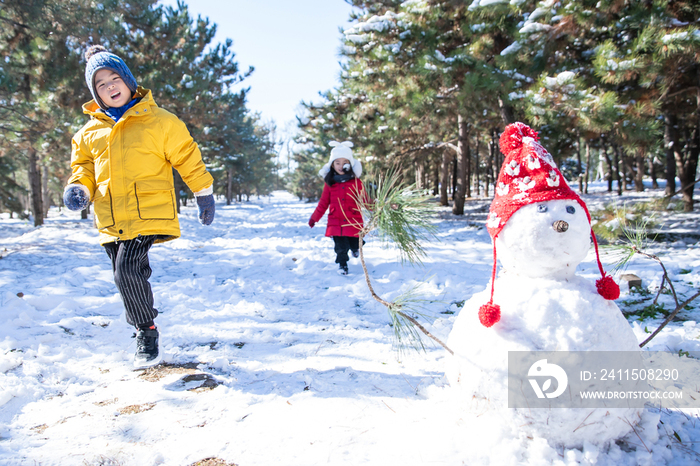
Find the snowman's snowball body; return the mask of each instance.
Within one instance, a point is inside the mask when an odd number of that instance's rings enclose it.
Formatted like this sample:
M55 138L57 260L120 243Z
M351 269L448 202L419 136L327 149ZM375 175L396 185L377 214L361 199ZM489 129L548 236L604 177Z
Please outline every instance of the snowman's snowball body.
M598 444L625 436L639 419L643 408L589 409L584 408L516 409L507 407L508 351L640 351L633 331L614 302L606 300L598 294L594 283L575 274L576 266L585 258L590 247L590 225L585 212L578 202L570 200L553 200L524 206L512 215L496 240L496 249L503 268L495 283L493 302L501 306L501 320L489 329L480 324L478 317L478 308L489 300L490 288L473 296L463 307L449 336L447 344L455 353L447 361L446 376L461 398L483 402L490 409L496 409L515 426L531 435L547 438L552 444L575 447L587 441ZM555 222L563 222L567 225L558 224L560 231L555 230Z

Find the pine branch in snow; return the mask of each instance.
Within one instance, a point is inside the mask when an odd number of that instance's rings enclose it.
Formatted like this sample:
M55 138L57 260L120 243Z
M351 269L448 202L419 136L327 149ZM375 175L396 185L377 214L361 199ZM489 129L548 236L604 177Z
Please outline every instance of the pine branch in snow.
M420 242L434 238L435 227L430 220L436 211L428 202L429 196L412 186L406 186L402 183L400 174L393 170L383 177L378 177L376 184L370 184L369 193L359 193L355 198L363 213L365 220L360 233L360 258L368 288L373 297L387 308L394 331L396 346L400 353L408 346L418 351L425 350L421 333L433 339L451 353L448 347L418 322L418 318L430 318L423 305L429 301L421 297L419 290L423 283L419 283L390 302L383 299L376 293L370 279L364 256L362 243L365 236L376 231L381 239L387 244L394 244L399 250L403 262L420 263L426 252Z

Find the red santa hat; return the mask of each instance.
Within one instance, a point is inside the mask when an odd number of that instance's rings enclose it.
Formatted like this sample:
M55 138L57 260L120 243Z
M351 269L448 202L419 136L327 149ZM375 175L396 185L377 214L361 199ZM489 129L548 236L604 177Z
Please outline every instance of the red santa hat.
M487 222L487 229L493 240L493 263L490 301L479 308L479 319L484 326L490 327L500 320L500 306L493 303L494 285L496 273L496 239L511 216L520 208L529 204L554 200L572 200L578 202L585 212L590 225L591 218L585 203L568 185L551 156L538 141L538 133L519 121L507 126L500 138L499 147L505 158L497 182L494 199L491 205ZM596 281L597 292L606 299L613 300L618 298L620 293L619 287L610 276L604 272L600 259L595 235L591 228L591 235L595 250L597 263L602 277Z

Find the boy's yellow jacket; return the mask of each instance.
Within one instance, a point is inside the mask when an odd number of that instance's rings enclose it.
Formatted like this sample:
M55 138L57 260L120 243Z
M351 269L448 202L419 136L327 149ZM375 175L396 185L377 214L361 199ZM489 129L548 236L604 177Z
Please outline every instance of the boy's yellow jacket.
M72 174L68 183L78 183L87 187L90 192L101 244L135 238L141 235L166 235L160 242L180 237L180 230L177 215L172 169L176 168L191 191L196 192L211 186L213 181L202 160L200 151L183 122L171 113L158 107L153 98L150 90L139 87L136 94L142 99L124 114L117 123L101 111L94 100L83 105L83 111L92 117L73 137L71 162Z

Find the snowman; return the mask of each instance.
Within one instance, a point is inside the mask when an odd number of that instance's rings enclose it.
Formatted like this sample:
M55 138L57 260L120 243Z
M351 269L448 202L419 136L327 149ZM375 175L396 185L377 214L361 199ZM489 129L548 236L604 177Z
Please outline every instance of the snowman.
M551 156L538 142L537 132L520 122L508 125L500 140L500 147L505 157L487 222L487 228L493 240L494 261L490 288L472 297L464 306L456 319L447 344L455 352L447 361L446 376L461 398L480 409L493 410L525 435L545 438L554 446L579 447L586 442L601 444L628 434L641 417L643 408L552 408L522 409L508 408L508 351L640 351L635 335L613 300L619 297L619 286L603 271L587 208L582 200L567 184ZM594 244L597 264L602 276L595 284L575 273L577 265L587 256L592 238ZM501 261L502 270L496 279L496 259Z

